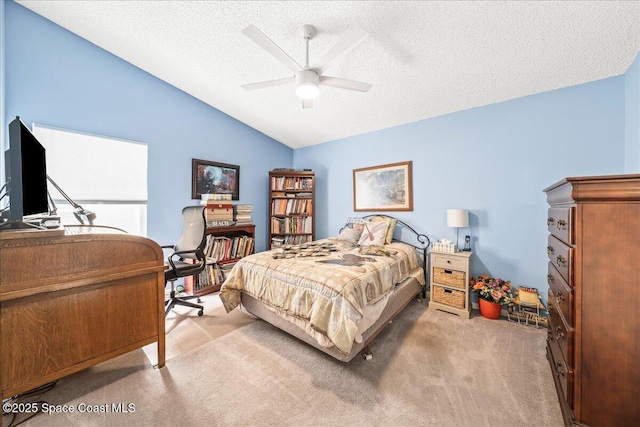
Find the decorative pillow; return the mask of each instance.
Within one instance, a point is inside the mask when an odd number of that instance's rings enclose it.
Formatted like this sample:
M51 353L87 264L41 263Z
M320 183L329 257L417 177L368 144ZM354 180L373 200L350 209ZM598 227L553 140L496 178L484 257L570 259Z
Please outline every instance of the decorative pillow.
M369 222L386 222L388 225L387 233L385 239L384 244L389 244L392 242L396 224L397 224L397 218L377 217L377 216L370 219L369 218Z
M379 245L384 245L387 234L389 223L381 221L367 221L364 225L364 229L360 238L357 244L362 246Z
M336 237L338 240L342 240L347 241L353 244L357 244L360 238L364 228L364 224L363 221L359 221L356 219L348 218L346 223L340 234Z

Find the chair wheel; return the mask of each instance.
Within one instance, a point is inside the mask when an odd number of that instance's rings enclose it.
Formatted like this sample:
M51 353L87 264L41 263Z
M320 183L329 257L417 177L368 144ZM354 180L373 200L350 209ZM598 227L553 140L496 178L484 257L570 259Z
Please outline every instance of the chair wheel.
M203 314L203 310L199 310L198 312L198 316L202 316Z
M201 299L198 297L197 299L197 303L202 303Z

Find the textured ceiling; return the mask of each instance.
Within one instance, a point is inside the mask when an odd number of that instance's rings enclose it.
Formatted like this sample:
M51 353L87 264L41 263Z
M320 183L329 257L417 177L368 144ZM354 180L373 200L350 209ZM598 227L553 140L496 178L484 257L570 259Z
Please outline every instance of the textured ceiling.
M445 2L359 1L322 2L104 1L16 1L20 4L110 52L294 149L488 104L623 74L640 49L640 2L635 1ZM322 86L312 110L303 110L292 85L247 92L240 85L291 76L292 72L240 32L253 23L295 60L304 64L304 43L298 28L306 22L316 27L318 35L309 43L311 64L356 25L366 30L370 37L335 62L326 74L373 84L371 91L363 93Z

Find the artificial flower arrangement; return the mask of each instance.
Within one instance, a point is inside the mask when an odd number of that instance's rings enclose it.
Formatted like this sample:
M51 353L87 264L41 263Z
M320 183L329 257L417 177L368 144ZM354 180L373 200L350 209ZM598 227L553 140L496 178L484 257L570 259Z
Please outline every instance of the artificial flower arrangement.
M482 275L472 278L470 282L471 289L479 293L479 298L491 302L497 303L501 305L508 304L514 301L515 299L511 291L511 281L505 281L499 278L493 278L487 275Z

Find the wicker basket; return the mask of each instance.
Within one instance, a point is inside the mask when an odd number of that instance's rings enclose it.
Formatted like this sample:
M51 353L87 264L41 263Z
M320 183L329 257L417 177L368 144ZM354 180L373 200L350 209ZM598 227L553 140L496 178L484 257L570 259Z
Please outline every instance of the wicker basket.
M452 270L442 268L434 267L433 272L433 282L461 289L466 289L465 276L465 272L462 271Z
M465 307L465 292L445 288L436 285L432 285L432 300L436 302L448 305L462 309L466 308Z

